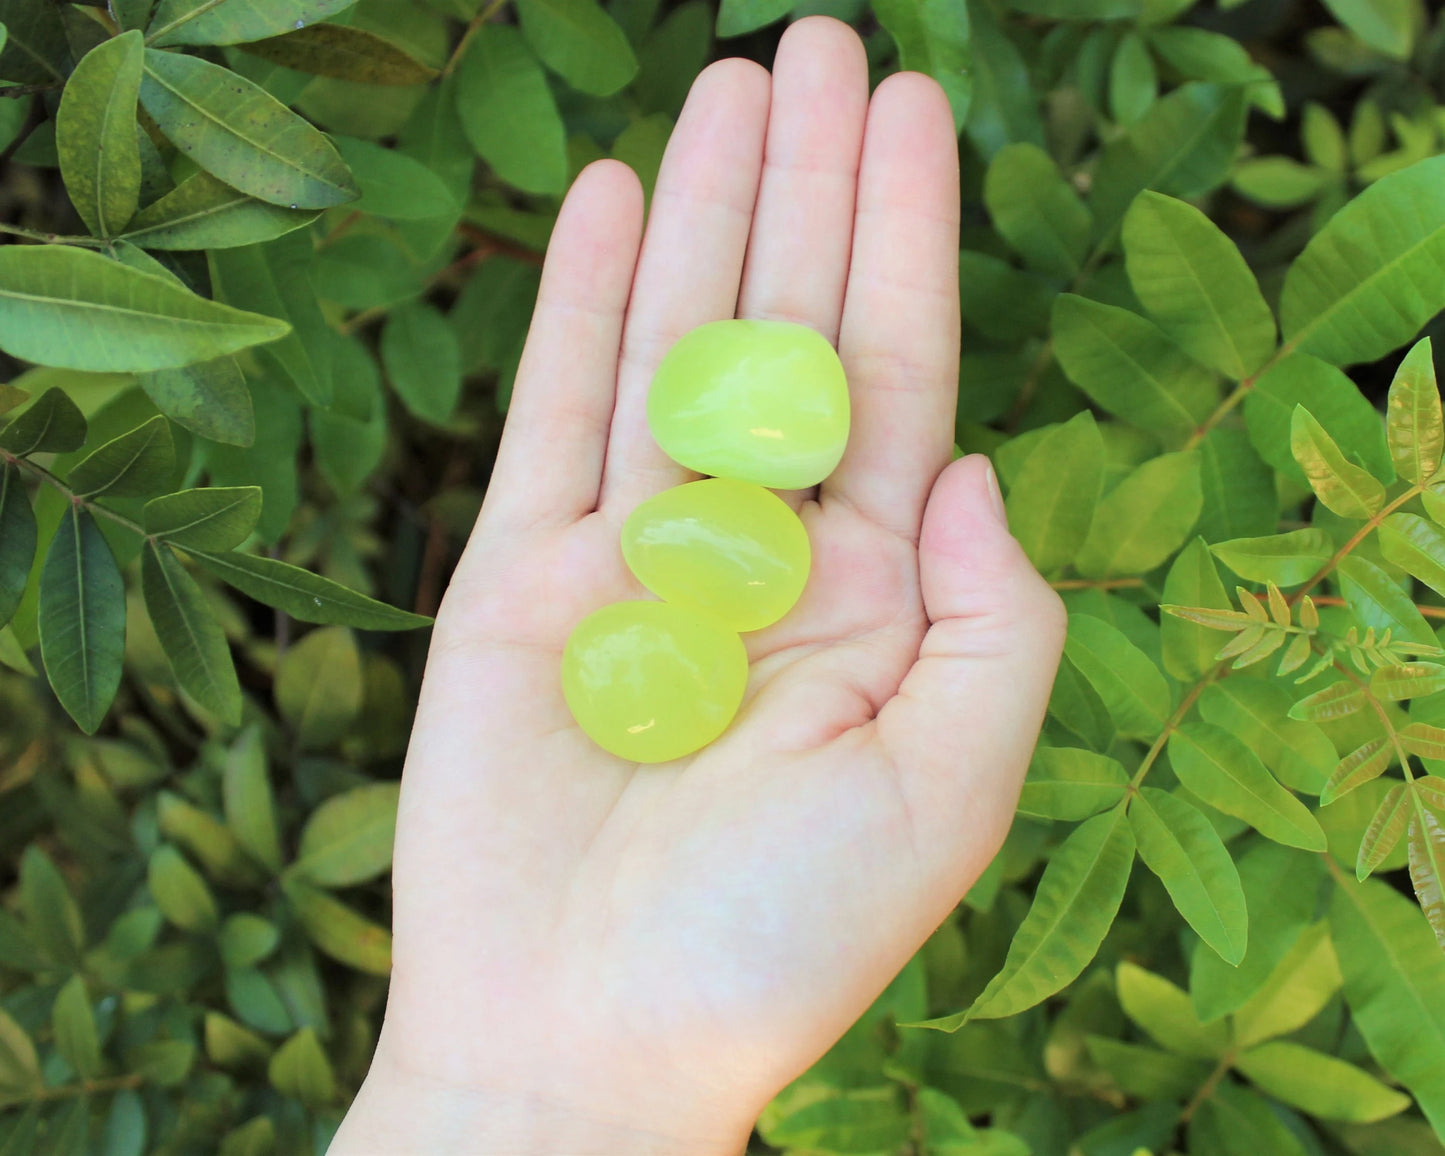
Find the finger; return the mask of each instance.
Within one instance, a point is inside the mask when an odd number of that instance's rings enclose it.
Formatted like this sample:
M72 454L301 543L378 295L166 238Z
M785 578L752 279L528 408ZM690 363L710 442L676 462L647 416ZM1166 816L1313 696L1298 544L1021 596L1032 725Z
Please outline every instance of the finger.
M928 499L919 545L920 586L930 624L915 665L878 716L878 737L890 754L915 821L919 852L931 860L942 887L962 886L988 862L1009 828L1027 765L1039 732L1062 650L1066 619L1061 599L1039 575L1007 528L992 469L981 455L970 455L945 469ZM972 815L980 835L976 845L963 846L958 838L959 816Z
M856 185L868 99L867 61L862 42L848 25L828 17L809 17L791 25L780 41L773 68L772 97L761 179L738 303L738 316L796 322L812 327L836 344L851 246Z
M917 73L899 73L882 82L869 107L860 171L852 256L838 350L849 376L853 412L850 440L839 467L822 488L823 498L846 501L871 521L910 538L916 538L929 489L950 456L956 396L960 318L957 276L959 211L957 144L949 104L936 82Z
M667 349L686 332L704 322L733 317L760 172L771 85L766 71L748 60L728 59L713 64L697 78L668 144L657 181L624 330L616 402L602 480L601 507L625 516L643 497L698 476L670 460L653 441L645 419L646 396L653 372Z
M625 164L605 159L589 166L577 177L560 211L549 243L538 295L480 522L503 523L520 528L573 522L596 507L613 405L621 334L642 231L642 191L636 175Z

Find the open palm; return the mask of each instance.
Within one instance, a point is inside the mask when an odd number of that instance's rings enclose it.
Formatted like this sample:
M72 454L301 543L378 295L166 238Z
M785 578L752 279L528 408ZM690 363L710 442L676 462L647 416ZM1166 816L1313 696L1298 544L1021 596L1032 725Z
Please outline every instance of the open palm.
M863 46L843 23L811 17L786 32L773 74L743 60L720 61L698 77L669 145L642 238L643 195L630 169L604 160L579 176L558 219L499 457L478 525L440 612L403 785L395 858L395 961L387 1019L372 1077L492 1107L518 1097L619 1130L612 1151L736 1151L761 1105L830 1046L947 914L992 856L1007 829L1053 676L1063 636L1060 604L1005 531L987 462L975 457L950 465L958 356L956 139L947 100L932 79L901 73L869 96ZM645 427L645 396L654 367L675 339L702 322L736 316L802 321L836 342L851 385L854 429L841 467L816 491L785 495L808 527L815 562L803 600L781 623L746 638L752 663L748 697L730 730L694 757L641 767L601 752L574 724L561 694L560 655L570 629L599 605L648 595L622 564L618 530L642 498L695 477L663 456ZM368 1151L360 1120L346 1122L351 1151Z

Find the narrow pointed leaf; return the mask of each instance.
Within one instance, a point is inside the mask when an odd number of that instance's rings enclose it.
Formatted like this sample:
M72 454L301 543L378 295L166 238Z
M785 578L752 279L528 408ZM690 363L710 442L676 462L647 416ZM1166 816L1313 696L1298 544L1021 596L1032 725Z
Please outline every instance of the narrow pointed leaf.
M254 529L261 513L263 491L258 486L224 487L185 490L155 498L145 505L143 520L146 531L182 548L212 551L227 551L241 545Z
M1405 832L1411 811L1412 800L1404 783L1392 787L1381 801L1367 828L1359 847L1356 864L1356 878L1361 881L1370 875L1391 853Z
M1341 1120L1356 1123L1372 1123L1405 1110L1411 1102L1409 1097L1385 1085L1359 1068L1344 1061L1292 1042L1277 1041L1244 1051L1236 1061L1238 1069L1262 1090L1282 1101L1322 1119Z
M1433 813L1419 807L1409 823L1408 837L1409 870L1413 886L1421 907L1442 949L1445 949L1445 827Z
M1130 778L1117 760L1086 750L1062 747L1041 747L1035 751L1022 791L1018 807L1020 813L1040 818L1070 821L1081 820L1117 804L1122 798Z
M283 889L302 928L308 937L322 953L359 971L382 976L389 974L391 965L391 934L384 928L376 925L330 895L295 878L283 880Z
M1291 429L1291 451L1319 500L1333 512L1345 518L1368 518L1384 504L1384 486L1365 470L1346 460L1334 440L1303 406L1296 405L1293 415Z
M1199 456L1194 450L1153 457L1124 478L1099 503L1088 535L1075 560L1075 568L1086 577L1144 574L1164 563L1184 542L1197 521L1202 504Z
M1171 707L1171 698L1168 685L1155 663L1118 629L1102 619L1085 614L1070 614L1064 653L1099 695L1122 734L1147 740L1160 733Z
M1417 515L1398 511L1388 516L1380 525L1377 536L1381 552L1386 560L1398 566L1437 592L1445 595L1445 531Z
M19 468L8 463L0 467L0 627L8 623L24 595L36 551L38 530L35 516Z
M1445 442L1445 427L1442 423L1442 410L1434 366L1431 340L1427 336L1415 344L1400 363L1389 390L1387 408L1387 439L1398 475L1412 482L1423 483L1433 476L1439 466Z
M167 418L157 415L140 426L100 446L71 469L66 481L76 493L88 497L129 498L149 496L168 486L176 467L174 444Z
M206 709L231 726L241 723L242 698L229 645L202 592L168 547L148 541L142 556L142 587L147 610L180 687Z
M52 1028L57 1049L81 1079L92 1079L99 1073L101 1061L99 1040L93 1011L84 979L78 975L70 978L56 997L52 1013Z
M424 84L436 77L437 71L394 43L367 29L324 22L293 31L280 36L245 43L242 50L277 65L300 72L358 83L387 86L404 86Z
M1274 582L1282 587L1298 585L1309 580L1331 557L1334 549L1333 542L1324 531L1313 527L1265 537L1232 540L1210 546L1214 555L1243 579L1260 582Z
M275 814L274 794L269 779L264 741L258 726L250 725L238 736L228 753L222 779L223 800L227 823L239 842L257 861L274 873L280 871L283 864L279 830Z
M1055 161L1037 145L1023 141L1005 146L994 155L985 178L983 197L996 230L1035 270L1071 278L1079 271L1087 254L1092 223L1090 213L1061 174Z
M1425 723L1416 722L1410 724L1398 732L1398 736L1406 751L1422 758L1445 761L1445 729Z
M1221 636L1217 631L1237 629L1244 615L1233 610L1206 542L1197 536L1180 553L1171 567L1162 592L1160 626L1163 664L1168 673L1178 679L1193 679L1210 669Z
M1173 1053L1198 1058L1217 1058L1228 1048L1230 1040L1228 1026L1222 1021L1205 1024L1200 1021L1186 993L1164 978L1130 962L1123 962L1116 969L1116 983L1120 1004L1126 1014L1158 1043Z
M1318 795L1337 762L1334 744L1316 724L1289 717L1293 703L1288 692L1272 681L1230 678L1209 685L1199 699L1199 710L1204 720L1233 734L1244 742L1279 780L1294 790Z
M1394 756L1394 748L1387 736L1363 743L1341 759L1320 795L1321 805L1326 805L1364 784L1380 776L1389 766Z
M191 249L224 249L264 242L305 226L317 217L317 210L292 209L257 199L222 182L204 170L198 170L162 197L140 211L130 220L124 238L147 249L166 250Z
M1393 578L1373 562L1356 553L1342 559L1336 569L1336 575L1347 603L1358 625L1382 632L1388 628L1397 640L1434 644L1435 634L1405 589Z
M1289 718L1297 720L1311 722L1323 722L1343 717L1363 709L1366 700L1362 689L1351 681L1345 680L1333 684L1298 701L1289 709Z
M147 43L157 46L182 45L220 45L242 43L275 35L321 21L354 5L357 0L161 0L147 30Z
M204 879L173 846L162 844L149 857L147 883L155 902L167 919L181 929L196 932L208 932L214 930L218 922L218 913L214 898Z
M136 211L141 183L141 161L135 121L144 50L141 33L132 30L99 44L84 56L67 81L56 117L56 145L63 179L74 206L90 231L100 237L116 236Z
M34 1043L29 1034L4 1010L0 1008L0 1095L10 1091L28 1092L41 1086L41 1076L38 1058Z
M1244 1047L1294 1032L1315 1018L1341 987L1340 970L1327 925L1321 920L1302 931L1265 981L1233 1015L1234 1044Z
M1071 562L1087 537L1103 482L1104 449L1101 435L1091 413L1085 411L1042 436L1017 471L1009 490L1006 506L1011 531L1040 572L1047 573Z

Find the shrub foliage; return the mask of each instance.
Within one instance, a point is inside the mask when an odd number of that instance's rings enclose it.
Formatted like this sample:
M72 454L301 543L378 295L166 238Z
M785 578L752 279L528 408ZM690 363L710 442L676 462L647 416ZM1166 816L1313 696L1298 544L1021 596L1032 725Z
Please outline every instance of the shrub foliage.
M875 79L901 67L936 76L955 110L964 174L958 444L996 462L1014 532L1071 610L1065 654L1010 838L979 883L856 1025L758 1120L757 1151L957 1156L1441 1154L1445 1128L1445 730L1445 432L1430 340L1445 301L1445 20L1409 0L721 0L425 0L0 0L0 372L0 779L0 860L13 879L0 906L0 1154L287 1156L323 1152L373 1049L390 961L386 885L400 771L430 611L479 501L560 197L582 165L607 154L631 163L649 191L687 85L719 48L767 58L785 19L826 11L860 28Z

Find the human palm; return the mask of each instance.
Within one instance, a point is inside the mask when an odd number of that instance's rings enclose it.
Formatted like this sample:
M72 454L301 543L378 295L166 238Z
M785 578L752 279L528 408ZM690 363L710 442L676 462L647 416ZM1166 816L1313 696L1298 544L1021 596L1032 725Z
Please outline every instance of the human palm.
M765 1101L829 1047L940 922L990 859L1008 827L1063 640L1060 604L1006 532L988 464L976 457L950 465L958 354L956 139L948 105L936 83L912 73L888 79L870 101L862 45L844 24L811 17L786 33L772 74L739 59L717 63L698 78L669 145L646 226L636 177L615 162L598 162L577 178L554 231L503 442L480 520L440 611L403 784L395 858L395 961L385 1029L364 1101L382 1078L491 1107L522 1097L538 1110L588 1119L614 1132L598 1150L734 1151ZM652 443L643 415L650 376L667 347L696 324L733 315L802 321L835 341L849 377L854 426L843 462L819 490L784 495L808 527L814 564L803 599L779 624L745 637L752 666L746 700L729 731L695 756L642 767L602 752L574 724L561 694L560 654L571 627L602 604L648 596L622 563L620 524L642 498L693 478ZM336 1150L368 1151L360 1120L348 1120Z

